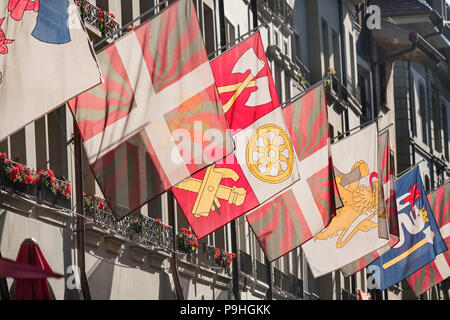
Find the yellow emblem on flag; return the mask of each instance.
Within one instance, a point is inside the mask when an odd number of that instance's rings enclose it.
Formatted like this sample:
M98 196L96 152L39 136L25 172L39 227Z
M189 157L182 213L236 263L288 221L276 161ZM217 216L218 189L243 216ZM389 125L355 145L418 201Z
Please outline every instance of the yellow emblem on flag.
M288 134L281 128L273 124L268 124L259 128L249 141L246 152L246 158L248 167L253 175L260 180L269 183L275 184L280 183L288 179L291 175L294 162L294 155L292 146Z

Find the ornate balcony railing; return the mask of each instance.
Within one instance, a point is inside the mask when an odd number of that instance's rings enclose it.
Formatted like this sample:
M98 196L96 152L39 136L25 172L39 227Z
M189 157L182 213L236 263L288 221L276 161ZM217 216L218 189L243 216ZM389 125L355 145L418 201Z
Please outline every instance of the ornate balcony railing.
M85 215L95 223L104 228L106 228L122 236L141 244L169 251L173 250L173 227L164 224L158 219L154 219L141 214L133 213L119 221L115 217L113 213L104 200L93 195L84 195L84 207Z
M81 14L82 19L90 25L95 28L101 32L102 37L111 37L115 33L120 30L120 25L114 18L114 16L109 13L102 11L102 9L94 5L86 0L75 0L76 5L78 6Z

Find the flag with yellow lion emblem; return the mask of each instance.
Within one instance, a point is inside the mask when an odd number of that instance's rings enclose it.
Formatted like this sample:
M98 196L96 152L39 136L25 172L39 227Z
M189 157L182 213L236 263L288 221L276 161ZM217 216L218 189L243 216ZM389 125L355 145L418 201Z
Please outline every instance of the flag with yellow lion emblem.
M342 267L386 245L389 240L385 237L379 237L384 233L380 230L387 230L387 226L379 226L387 220L378 218L379 212L378 207L379 201L378 194L379 190L378 171L378 140L377 125L373 124L361 130L357 133L342 140L332 146L332 152L336 178L336 183L344 206L336 211L336 215L331 221L328 227L302 246L314 277L319 277Z

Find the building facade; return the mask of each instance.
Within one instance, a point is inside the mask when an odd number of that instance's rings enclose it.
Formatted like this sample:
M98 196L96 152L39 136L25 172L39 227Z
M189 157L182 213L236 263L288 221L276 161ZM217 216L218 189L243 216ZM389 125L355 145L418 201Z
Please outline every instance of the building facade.
M36 239L54 272L66 275L63 279L49 281L56 299L87 299L81 288L77 267L83 255L89 292L92 299L165 299L222 300L241 298L247 300L275 299L324 300L358 299L358 291L370 292L366 270L345 278L339 270L314 280L300 247L271 264L266 263L264 255L245 218L241 217L200 241L199 248L192 254L183 254L176 250L176 234L189 225L171 194L165 194L146 205L128 219L117 223L106 210L99 209L102 194L90 170L84 153L81 164L76 163L73 118L68 108L62 106L0 142L0 153L4 152L14 161L36 169L51 169L57 177L67 177L72 183L72 190L76 190L78 168L82 168L82 189L86 194L84 200L84 255L79 254L76 195L72 192L71 201L60 206L53 206L39 195L22 193L2 186L0 202L0 251L3 257L14 259L23 240L31 237ZM334 142L348 135L349 131L378 117L379 129L389 127L396 163L397 174L420 162L425 184L429 191L445 181L450 174L448 126L450 108L449 71L447 62L450 52L447 19L448 9L444 1L275 0L193 0L207 51L211 60L237 43L256 27L264 25L259 28L280 101L286 103L328 76L327 89L329 128ZM173 1L143 0L77 0L87 30L97 52L124 33L156 15ZM415 299L405 282L383 292L371 291L373 299ZM214 264L216 248L238 254L232 269ZM385 31L370 27L368 9L372 4L381 9L380 25L393 31L388 36ZM427 299L448 299L448 281L422 296ZM399 56L391 55L414 42L416 46L411 51ZM427 37L426 45L415 38L409 38L410 33ZM387 37L392 35L398 45L395 49ZM139 235L132 223L136 221L141 222ZM99 18L100 12L113 14L104 16L101 24ZM412 3L408 10L403 7L406 2ZM166 227L155 227L160 220ZM86 211L91 204L93 212Z

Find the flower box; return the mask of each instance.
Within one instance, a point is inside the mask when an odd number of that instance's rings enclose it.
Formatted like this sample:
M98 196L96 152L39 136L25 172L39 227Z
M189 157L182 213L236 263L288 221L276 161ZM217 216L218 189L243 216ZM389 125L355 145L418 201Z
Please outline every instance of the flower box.
M49 189L41 185L40 188L39 196L39 200L45 204L47 204L53 206L57 206L69 209L71 209L71 199L68 199L62 195L58 193L54 193Z

